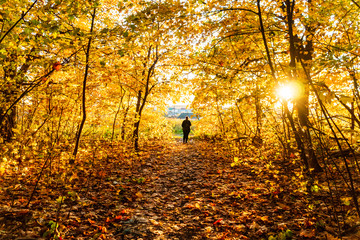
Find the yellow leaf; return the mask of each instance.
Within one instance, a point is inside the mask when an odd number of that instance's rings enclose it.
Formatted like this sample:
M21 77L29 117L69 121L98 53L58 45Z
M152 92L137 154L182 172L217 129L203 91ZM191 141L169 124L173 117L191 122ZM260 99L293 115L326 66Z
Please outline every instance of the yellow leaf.
M148 220L154 225L157 226L161 224L157 221L153 219Z

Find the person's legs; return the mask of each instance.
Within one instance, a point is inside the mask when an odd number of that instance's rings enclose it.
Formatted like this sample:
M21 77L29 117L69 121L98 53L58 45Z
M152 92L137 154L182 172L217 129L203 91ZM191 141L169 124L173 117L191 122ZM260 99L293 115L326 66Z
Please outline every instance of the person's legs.
M189 133L187 130L185 133L184 131L184 143L187 143L188 139Z

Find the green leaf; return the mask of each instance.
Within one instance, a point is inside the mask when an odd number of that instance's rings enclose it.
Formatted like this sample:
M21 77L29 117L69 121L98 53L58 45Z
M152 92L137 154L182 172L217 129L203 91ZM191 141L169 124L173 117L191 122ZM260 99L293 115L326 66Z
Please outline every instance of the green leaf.
M293 236L293 232L289 229L287 229L285 233L285 234L287 238L291 238Z
M318 192L319 191L319 187L317 185L313 185L312 187L311 185L311 191L314 192Z
M26 35L27 33L27 35L32 33L33 32L31 28L25 28L24 31Z
M61 203L67 198L64 196L60 196L55 200L59 203Z
M120 57L123 57L125 54L123 50L121 49L117 51L119 52L118 53Z
M72 14L70 15L68 15L68 19L71 21L75 20L75 16Z

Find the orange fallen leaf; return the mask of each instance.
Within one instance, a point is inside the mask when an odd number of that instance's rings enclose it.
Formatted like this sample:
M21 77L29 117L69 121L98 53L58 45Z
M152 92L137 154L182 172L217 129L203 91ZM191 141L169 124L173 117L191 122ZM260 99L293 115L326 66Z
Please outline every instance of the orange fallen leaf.
M213 223L215 225L219 223L224 219L221 218L219 219Z
M88 219L88 222L91 224L95 224L96 222L90 219Z
M301 230L300 235L301 237L312 238L316 236L316 234L315 229L311 229L313 230Z

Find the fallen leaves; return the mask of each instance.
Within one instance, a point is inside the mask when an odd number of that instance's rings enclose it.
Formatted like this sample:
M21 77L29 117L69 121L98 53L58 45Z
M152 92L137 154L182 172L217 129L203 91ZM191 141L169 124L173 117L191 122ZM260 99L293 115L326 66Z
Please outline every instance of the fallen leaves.
M215 225L219 223L224 219L221 218L217 220L212 224Z
M78 164L66 180L66 166L56 166L59 172L56 176L47 172L48 179L41 180L37 193L28 210L21 210L20 206L26 204L29 197L26 190L31 188L33 182L25 178L19 178L16 184L11 185L11 176L2 179L0 215L0 229L7 237L13 234L12 229L18 229L22 226L32 231L38 238L44 233L36 229L41 228L51 234L55 233L65 239L219 239L286 239L292 234L300 239L320 239L326 235L329 239L336 234L329 230L327 221L324 227L319 227L320 218L316 212L316 204L310 209L306 194L299 190L300 185L274 164L264 163L253 157L247 159L233 158L225 158L221 146L216 146L216 152L213 145L206 142L198 142L186 145L173 142L160 146L155 144L145 147L142 154L132 154L120 151L105 145L102 150L107 157L106 164L101 156L93 162L85 161L94 155L90 152L84 153L84 160ZM242 165L231 166L233 160ZM57 224L48 226L50 221Z

